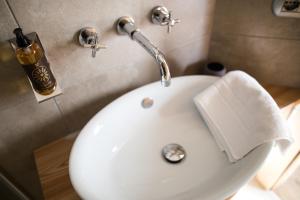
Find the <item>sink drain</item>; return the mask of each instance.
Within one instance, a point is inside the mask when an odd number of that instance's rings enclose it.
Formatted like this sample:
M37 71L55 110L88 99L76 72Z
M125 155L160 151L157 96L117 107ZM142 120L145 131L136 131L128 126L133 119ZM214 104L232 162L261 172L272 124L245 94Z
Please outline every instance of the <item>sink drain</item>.
M162 155L165 159L167 161L174 164L177 163L181 162L185 157L186 155L186 153L184 149L181 145L175 144L169 144L165 146L164 146L162 150Z

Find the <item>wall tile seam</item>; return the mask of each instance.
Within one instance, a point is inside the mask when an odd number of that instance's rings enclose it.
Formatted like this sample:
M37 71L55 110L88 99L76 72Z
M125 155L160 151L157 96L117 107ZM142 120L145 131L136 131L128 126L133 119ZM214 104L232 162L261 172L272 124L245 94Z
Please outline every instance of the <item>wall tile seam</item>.
M205 40L205 43L208 43L208 45L211 38L211 34L206 34L206 35L196 39L190 41L172 49L162 53L167 57L174 52L178 50L182 49L195 43L195 42L199 42L203 41L203 38L207 38L210 40L208 41ZM124 69L124 64L122 63L118 63L120 64L113 66L115 67L111 67L111 65L106 65L108 64L103 63L103 65L99 67L99 70L105 71L105 73L108 73L119 68L122 69ZM71 85L61 88L64 90L69 90L69 89L85 83L85 79L81 81L77 83L79 84ZM149 58L148 56L147 61L152 62L153 60L153 65L156 65L155 60L149 55ZM138 60L137 65L139 65L145 61L145 59L143 60L139 61ZM145 56L146 55L148 55L148 54L145 50ZM99 62L98 65L101 65L101 62ZM132 68L129 66L125 68ZM144 51L140 46L142 52L143 51ZM153 69L156 70L156 68ZM134 40L133 42L135 42ZM63 93L62 95L64 95ZM51 60L50 61L51 63ZM103 67L104 66L106 67Z
M80 86L85 84L92 79L97 78L97 76L100 76L104 74L106 75L111 73L109 72L113 72L116 70L123 70L125 71L129 69L130 71L131 66L124 66L124 63L121 63L117 65L114 65L113 67L109 64L99 62L96 66L100 68L95 70L98 71L103 71L101 72L95 76L89 76L89 80L84 79L78 80L77 80L76 84L73 84L65 86L62 83L61 85L63 92L61 95L65 95L65 93L64 91L68 90L71 88ZM136 62L134 63L138 66L142 64L140 63L145 63L145 61L151 61L152 63L152 59L154 65L156 64L154 59L149 55L149 59L148 57L147 60L144 60ZM62 82L63 77L57 75L55 76L60 78L56 81L61 82ZM65 64L65 66L69 67L70 66L74 66L71 64ZM144 51L143 48L142 50ZM51 58L50 61L51 63ZM54 72L56 71L55 69ZM146 51L145 53L147 53ZM130 63L129 61L128 63Z
M29 103L31 101L35 101L38 105L38 103L35 98L34 95L35 94L31 91L29 92L32 92L32 95L34 99L25 99L24 101L16 103L12 103L14 104L7 106L8 105L4 105L5 103L2 105L0 107L0 114L3 110L4 111L8 110L13 109L18 106L20 105Z
M167 57L169 53L173 53L174 51L182 49L195 43L196 42L204 41L203 40L203 38L207 39L206 38L210 39L211 35L209 34L205 34L198 38L196 38L185 43L177 47L171 49L165 52L163 52ZM209 42L205 40L205 43Z
M57 101L57 99L56 99L57 97L53 97L53 100L55 104L57 109L58 109L60 117L62 121L62 123L64 127L67 131L68 132L67 134L71 133L71 131L70 127L69 127L67 122L66 121L65 115L62 109ZM61 95L63 95L62 93Z
M44 104L42 103L53 101L55 105L57 103L54 100L54 98L52 98L40 103L37 102L35 98L33 92L32 95L34 99L30 99L17 103L14 104L9 106L5 106L5 105L0 107L0 116L2 111L3 112L10 110L16 109L16 107L23 105L25 105L31 102L36 104L38 106L40 104ZM61 114L60 110L61 109L57 108L59 112ZM55 106L57 107L57 105Z
M207 38L211 39L212 34L212 30L210 31L209 31L205 33L200 35L201 36L194 37L188 40L180 45L163 52L166 56L167 53L170 53L182 48L183 48L192 44L196 42L202 41L204 39L202 38ZM162 48L159 47L160 44L159 43L155 44L153 44L157 46L159 50L163 51ZM136 41L132 40L132 42L137 43ZM143 47L139 46L138 45L138 49ZM121 66L124 64L120 63L120 67ZM119 65L115 65L118 67L119 67ZM150 41L152 40L149 37ZM150 54L149 56L151 57ZM168 37L167 35L166 37ZM128 39L130 39L129 37ZM299 39L300 41L300 38Z
M15 13L14 13L12 8L8 1L9 0L4 0L5 3L7 7L10 12L11 15L18 27L20 27L20 25L16 17Z
M159 50L163 52L164 55L165 53L165 55L169 53L173 52L179 49L181 49L194 43L194 42L201 41L202 39L207 37L207 35L202 35L198 38L196 38L196 37L183 43L180 45L169 49L165 51L163 48L158 47L159 45L160 44L155 45L157 46Z
M261 39L274 40L280 40L293 41L300 42L300 38L290 38L282 37L278 37L259 35L250 35L246 34L230 33L224 33L220 34L213 31L212 34L211 39L215 40L213 39L217 38L222 37L238 37L255 38Z

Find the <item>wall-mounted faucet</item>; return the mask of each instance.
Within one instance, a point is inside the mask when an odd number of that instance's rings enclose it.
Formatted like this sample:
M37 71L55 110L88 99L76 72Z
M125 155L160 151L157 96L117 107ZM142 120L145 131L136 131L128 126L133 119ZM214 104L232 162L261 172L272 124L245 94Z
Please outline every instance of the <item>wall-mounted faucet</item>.
M180 23L180 20L178 19L173 18L172 13L172 11L169 11L166 7L162 6L158 6L154 8L153 7L152 14L152 21L155 25L156 24L163 26L168 26L168 33L170 33L173 26L175 26L176 23Z
M131 38L132 39L138 42L151 56L155 58L156 61L160 68L161 77L161 81L162 85L166 87L170 85L171 83L171 76L170 74L168 65L162 52L159 51L157 47L152 44L140 31L140 30L135 27L135 23L133 19L130 17L126 16L118 19L117 24L117 30L119 34L128 34Z
M107 48L107 46L105 45L99 44L99 37L98 33L97 33L95 28L89 27L84 27L86 28L82 28L79 33L79 41L80 45L86 48L91 48L92 50L92 57L96 57L96 53L98 50Z

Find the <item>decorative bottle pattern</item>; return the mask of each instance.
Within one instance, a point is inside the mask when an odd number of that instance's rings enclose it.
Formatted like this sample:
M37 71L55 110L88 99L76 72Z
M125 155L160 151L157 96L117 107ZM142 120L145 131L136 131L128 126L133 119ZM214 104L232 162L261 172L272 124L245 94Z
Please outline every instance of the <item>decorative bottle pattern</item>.
M22 65L23 68L31 81L33 87L37 92L42 94L49 93L53 90L53 87L55 90L56 83L55 79L50 69L49 63L47 61L44 55L36 64L24 65Z
M45 56L43 50L39 45L39 44L34 41L29 40L26 36L23 36L22 29L18 28L13 31L16 35L17 48L16 51L16 56L19 62L28 76L31 82L34 89L39 93L43 95L49 95L55 90L56 86L56 81L50 69L50 65Z

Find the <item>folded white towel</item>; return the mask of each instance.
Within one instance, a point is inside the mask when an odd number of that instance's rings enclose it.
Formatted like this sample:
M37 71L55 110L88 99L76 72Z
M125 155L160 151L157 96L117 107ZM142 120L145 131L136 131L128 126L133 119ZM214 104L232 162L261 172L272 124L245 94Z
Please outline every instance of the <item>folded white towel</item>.
M279 145L284 149L289 146L292 140L286 121L282 117L279 108L267 91L253 78L247 74L241 71L233 71L224 76L195 97L194 101L221 150L226 152L230 161L234 162L242 158L248 153L256 147L262 144L276 140Z

